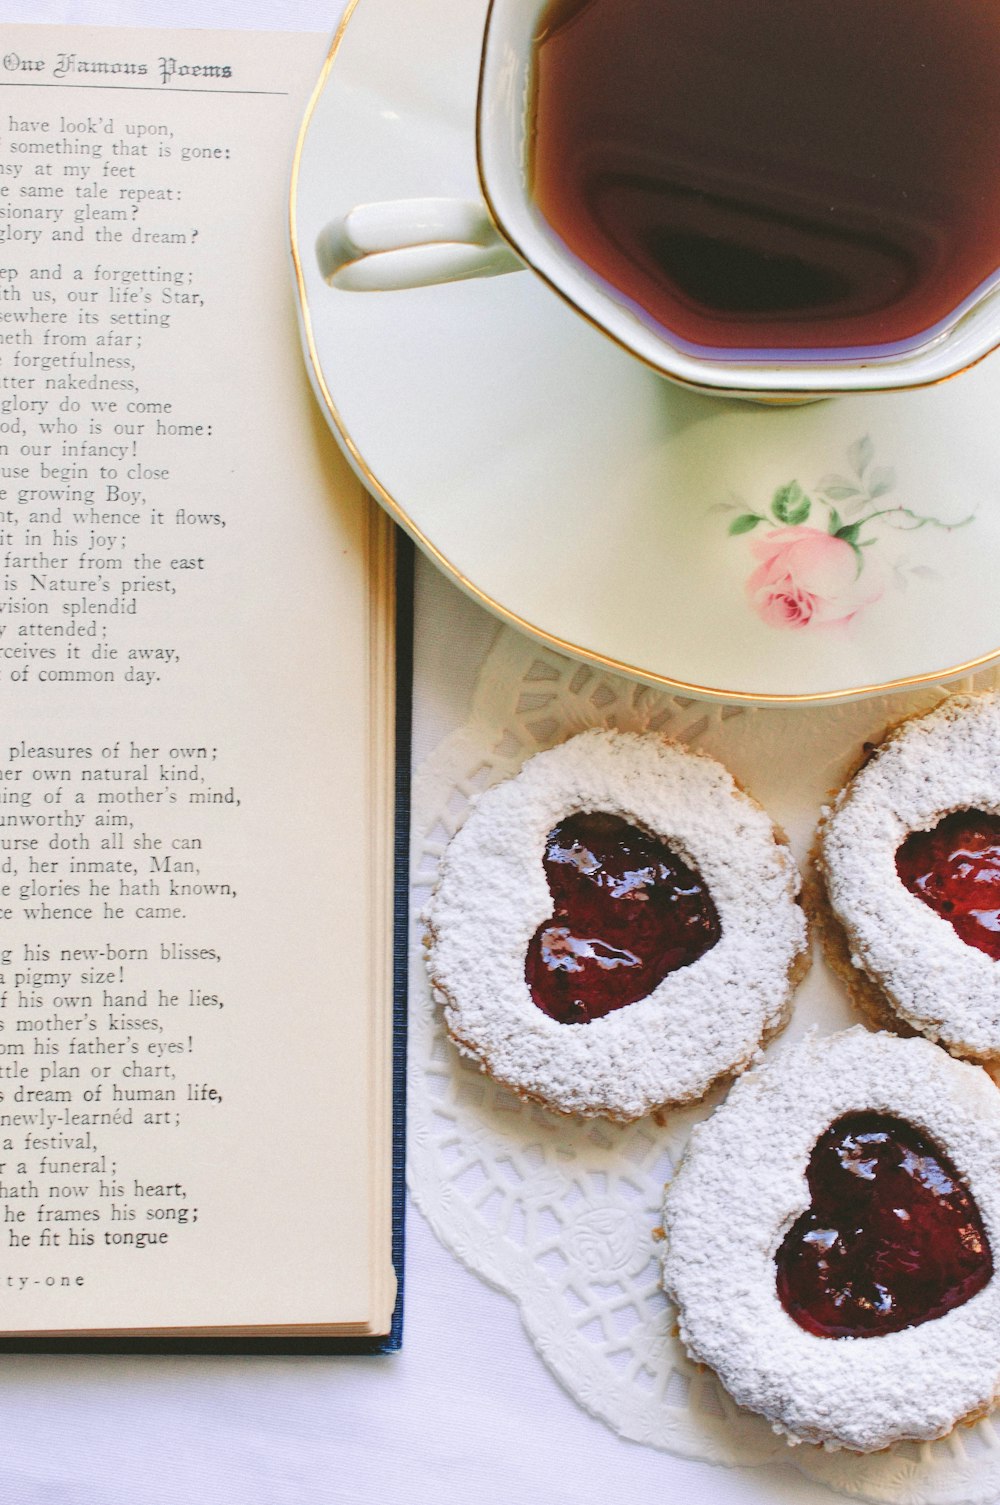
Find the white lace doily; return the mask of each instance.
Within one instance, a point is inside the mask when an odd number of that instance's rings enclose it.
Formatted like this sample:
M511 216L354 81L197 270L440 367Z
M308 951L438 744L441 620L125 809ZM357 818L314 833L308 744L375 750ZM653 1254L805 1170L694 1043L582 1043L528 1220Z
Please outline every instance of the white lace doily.
M573 663L504 628L483 667L469 723L441 743L414 780L411 897L415 931L410 974L409 1096L409 1184L415 1200L440 1238L469 1268L516 1300L526 1330L545 1362L582 1406L627 1438L689 1458L743 1466L785 1461L811 1478L856 1499L905 1505L979 1505L1000 1495L1000 1428L989 1417L934 1444L904 1444L868 1458L786 1444L762 1419L736 1408L712 1375L689 1363L674 1333L674 1316L658 1284L653 1239L664 1185L702 1108L625 1126L556 1118L500 1089L453 1049L430 997L420 946L419 919L445 845L464 817L472 795L515 772L527 756L591 725L658 730L716 754L787 832L800 865L806 861L820 806L842 782L865 740L878 740L888 724L940 701L940 689L817 709L768 710L695 702ZM842 990L817 956L797 999L787 1039L813 1027L835 1030L855 1019ZM961 687L1000 680L994 670Z

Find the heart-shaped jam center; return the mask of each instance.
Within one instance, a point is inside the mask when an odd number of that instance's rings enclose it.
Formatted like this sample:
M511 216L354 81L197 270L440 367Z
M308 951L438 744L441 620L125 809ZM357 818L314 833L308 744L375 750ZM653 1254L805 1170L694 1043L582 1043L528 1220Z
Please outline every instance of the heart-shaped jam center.
M664 842L613 814L583 812L567 817L548 834L543 863L553 902L553 915L536 931L527 949L525 975L535 1005L561 1023L587 1023L644 998L670 973L695 961L717 942L722 931L715 906L700 876Z
M903 1119L873 1112L857 1112L842 1117L817 1141L806 1172L813 1205L793 1224L776 1254L778 1296L784 1308L804 1330L822 1337L875 1337L927 1322L965 1303L986 1285L994 1272L991 1251L975 1200L942 1150Z
M911 832L896 853L896 870L905 887L949 922L963 941L987 953L992 958L1000 961L1000 817L975 810L960 810L943 818L932 830Z

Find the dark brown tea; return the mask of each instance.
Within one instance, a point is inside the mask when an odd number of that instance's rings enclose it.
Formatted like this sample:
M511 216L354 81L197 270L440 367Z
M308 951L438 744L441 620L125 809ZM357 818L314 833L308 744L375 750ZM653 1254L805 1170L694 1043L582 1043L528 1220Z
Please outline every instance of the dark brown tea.
M545 220L571 251L647 319L669 330L680 344L717 353L899 350L918 343L996 276L1000 267L1000 3L988 0L549 0L539 28L534 61L532 193Z

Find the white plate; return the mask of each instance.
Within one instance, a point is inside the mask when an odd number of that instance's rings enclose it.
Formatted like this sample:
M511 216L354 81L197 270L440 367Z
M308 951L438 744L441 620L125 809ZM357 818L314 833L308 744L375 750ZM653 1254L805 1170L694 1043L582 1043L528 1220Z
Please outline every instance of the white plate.
M486 0L354 0L335 42L300 138L292 190L292 240L304 341L314 386L332 427L364 482L430 555L477 600L555 648L691 694L774 703L842 698L950 677L1000 656L995 560L1000 559L1000 356L936 388L778 409L692 395L653 374L582 320L530 273L400 292L354 293L326 287L312 249L322 225L359 203L407 196L478 196L474 151L475 93Z

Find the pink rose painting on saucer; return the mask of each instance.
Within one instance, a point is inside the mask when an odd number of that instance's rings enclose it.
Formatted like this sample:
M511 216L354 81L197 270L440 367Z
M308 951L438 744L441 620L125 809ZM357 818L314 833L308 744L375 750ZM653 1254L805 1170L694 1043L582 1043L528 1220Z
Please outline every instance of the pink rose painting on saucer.
M719 504L709 511L733 514L728 527L729 536L757 535L748 541L756 566L746 580L746 595L752 608L764 623L777 628L818 628L843 626L883 596L888 580L904 590L912 577L934 578L936 572L924 563L911 564L905 556L881 560L870 552L891 533L909 532L928 527L950 532L972 523L974 514L953 523L918 513L899 503L881 502L896 486L892 468L873 464L874 447L867 435L848 447L849 475L826 474L808 494L796 479L777 487L766 513L752 510L740 500Z

